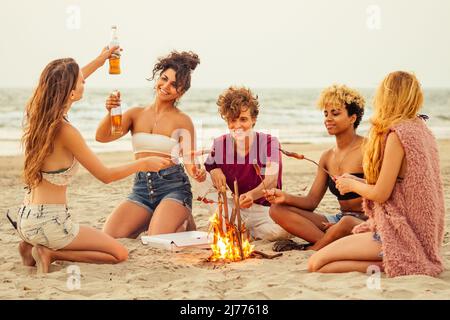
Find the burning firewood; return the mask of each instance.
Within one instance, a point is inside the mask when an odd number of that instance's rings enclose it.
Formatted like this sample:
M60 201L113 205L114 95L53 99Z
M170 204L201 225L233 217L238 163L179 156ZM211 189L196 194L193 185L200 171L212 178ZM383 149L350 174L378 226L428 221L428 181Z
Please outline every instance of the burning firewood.
M214 242L211 246L213 253L208 259L208 261L226 260L233 261L243 260L249 257L253 250L253 245L250 245L247 229L241 220L239 200L239 193L237 185L237 181L235 181L234 188L233 206L230 219L228 219L228 208L226 194L226 190L224 189L219 192L219 204L218 209L210 221L211 223L210 232L214 232ZM224 226L221 222L223 218L222 213L222 202L224 211L225 221ZM222 233L219 231L222 226L224 229Z
M254 245L250 245L250 234L241 218L239 198L239 193L237 179L234 183L233 206L230 218L228 216L228 208L225 188L219 191L219 196L218 207L210 221L210 225L209 232L214 232L213 243L211 245L212 255L206 260L210 262L221 261L241 261L251 257L258 257L268 259L272 259L282 255L282 254L269 255L260 251L254 251Z
M228 205L226 193L226 187L224 186L223 185L220 191L220 195L222 199L224 206L224 216L227 224L231 222L229 220L228 209Z
M238 229L241 233L242 232L241 225L240 205L239 195L238 184L236 178L234 181L234 188L235 204L238 227Z
M222 235L224 234L223 225L223 217L222 212L223 208L222 206L222 202L219 202L218 205L218 219L219 219L218 223L218 227L220 231L221 236Z
M234 212L237 218L238 224L236 230L238 242L241 258L244 259L244 255L242 245L242 236L243 236L241 228L241 219L240 210L239 195L238 184L236 178L234 181ZM232 220L233 225L234 224L234 220Z

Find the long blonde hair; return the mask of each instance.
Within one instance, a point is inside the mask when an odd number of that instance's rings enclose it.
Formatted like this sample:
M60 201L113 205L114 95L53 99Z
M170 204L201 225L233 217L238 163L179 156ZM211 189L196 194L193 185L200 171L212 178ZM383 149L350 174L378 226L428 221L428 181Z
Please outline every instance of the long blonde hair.
M419 82L414 74L402 71L398 71L390 73L386 76L378 88L374 98L374 113L371 119L372 126L365 144L364 149L363 167L366 180L370 184L375 184L379 176L383 158L384 141L388 132L392 126L402 121L412 119L416 117L423 103L423 93Z
M66 109L71 93L76 87L79 71L79 67L75 60L71 58L53 60L45 68L41 74L38 85L26 106L24 121L23 125L24 131L22 138L22 145L25 151L24 168L24 180L28 190L34 187L42 181L41 167L45 158L53 152L54 146L54 141L63 120Z

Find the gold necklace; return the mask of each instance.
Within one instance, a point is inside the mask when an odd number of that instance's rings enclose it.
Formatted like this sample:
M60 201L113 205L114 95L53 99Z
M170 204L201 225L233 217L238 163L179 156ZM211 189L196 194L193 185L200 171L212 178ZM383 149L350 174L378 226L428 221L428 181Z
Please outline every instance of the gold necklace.
M163 112L158 116L157 116L152 127L151 132L152 133L153 133L157 124L162 118L165 114L166 113L171 111L169 110L168 112L167 110ZM155 110L155 114L156 116L156 112Z
M341 167L343 162L350 153L357 147L359 147L359 145L352 148L351 147L357 139L357 135L356 134L349 146L347 151L339 162L338 165L338 172L340 176L342 173L341 171L342 167ZM336 156L336 151L335 149L334 155L335 161L337 161Z

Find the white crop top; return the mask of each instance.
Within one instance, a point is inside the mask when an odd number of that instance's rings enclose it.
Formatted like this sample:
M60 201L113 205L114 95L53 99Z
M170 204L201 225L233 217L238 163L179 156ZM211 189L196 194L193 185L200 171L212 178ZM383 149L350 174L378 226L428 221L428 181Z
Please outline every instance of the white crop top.
M170 137L164 135L147 133L141 132L132 134L132 142L133 150L134 154L146 152L159 153L169 155L179 155L179 148L178 141Z

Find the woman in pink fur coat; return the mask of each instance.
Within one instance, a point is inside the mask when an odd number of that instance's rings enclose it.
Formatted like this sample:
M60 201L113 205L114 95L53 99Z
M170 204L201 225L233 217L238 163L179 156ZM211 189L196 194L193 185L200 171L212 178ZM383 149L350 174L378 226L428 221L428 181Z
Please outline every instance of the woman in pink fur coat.
M308 269L312 272L334 273L355 271L366 272L373 265L383 268L389 277L417 274L436 276L443 271L443 267L440 250L443 239L445 209L442 183L439 166L439 158L436 140L422 118L418 114L423 102L423 95L419 82L413 74L398 71L389 74L383 81L376 92L374 103L374 114L371 121L372 125L364 151L363 165L366 181L346 174L337 179L336 185L340 193L355 192L363 196L365 213L370 217L368 221L354 228L353 234L332 243L312 255L308 263Z

